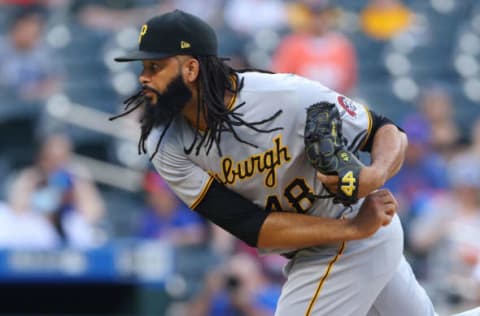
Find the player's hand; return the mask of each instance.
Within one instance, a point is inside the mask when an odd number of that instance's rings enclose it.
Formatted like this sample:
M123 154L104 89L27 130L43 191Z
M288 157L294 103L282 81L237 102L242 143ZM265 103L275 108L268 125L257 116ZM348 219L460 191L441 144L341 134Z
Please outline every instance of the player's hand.
M359 239L368 237L374 234L380 227L388 225L391 221L398 208L398 204L396 200L389 190L385 189L381 189L371 193L364 200L356 217L352 219L350 223L355 237Z
M371 192L377 189L383 185L385 181L385 176L379 172L377 168L374 168L370 166L366 166L361 169L359 179L360 183L357 185L359 186L358 197L361 198L367 196ZM320 182L322 182L329 192L333 193L337 193L339 179L337 175L326 175L321 173L317 171L317 177Z
M336 175L326 175L322 173L317 171L317 175L316 173L318 179L325 187L330 193L336 193L337 191L339 179L340 178Z

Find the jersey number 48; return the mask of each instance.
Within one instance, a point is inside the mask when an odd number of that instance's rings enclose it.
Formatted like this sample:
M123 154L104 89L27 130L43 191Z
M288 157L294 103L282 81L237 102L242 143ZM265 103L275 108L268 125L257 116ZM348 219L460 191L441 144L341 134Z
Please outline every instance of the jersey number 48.
M290 184L285 187L283 194L286 199L291 207L295 209L299 213L306 213L313 203L315 199L312 189L308 186L304 179L296 178ZM277 195L271 195L267 197L265 209L267 211L280 211L284 210Z

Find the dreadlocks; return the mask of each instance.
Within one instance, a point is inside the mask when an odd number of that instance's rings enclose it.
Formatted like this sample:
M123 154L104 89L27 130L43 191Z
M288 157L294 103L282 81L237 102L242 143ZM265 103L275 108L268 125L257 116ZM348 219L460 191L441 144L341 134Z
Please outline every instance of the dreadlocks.
M214 56L196 56L200 66L197 90L198 100L196 126L198 126L201 118L206 122L207 128L202 133L197 127L192 143L188 148L184 148L185 153L190 154L194 149L197 156L204 145L207 155L215 142L215 144L221 156L220 144L222 132L230 132L237 141L257 148L255 144L243 140L237 133L235 129L236 126L245 126L257 132L267 133L283 129L279 127L270 129L263 129L258 126L276 119L282 111L278 111L271 116L259 121L249 122L244 120L238 110L246 104L244 102L231 109L227 108L224 103L225 90L235 95L243 88L243 77L240 81L236 72L257 71L263 71L250 69L236 70L225 64L225 59ZM145 106L141 119L141 134L138 145L139 153L147 153L145 143L151 131L155 126L155 120L150 106ZM145 103L144 88L141 91L126 100L124 112L111 118L111 120L127 115ZM165 124L150 160L154 158L159 149L160 143L175 117L172 115Z

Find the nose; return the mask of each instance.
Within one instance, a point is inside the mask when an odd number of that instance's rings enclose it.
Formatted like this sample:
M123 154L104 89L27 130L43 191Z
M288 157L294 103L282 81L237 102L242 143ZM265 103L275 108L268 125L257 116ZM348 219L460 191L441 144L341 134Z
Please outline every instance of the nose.
M148 76L146 76L145 71L144 69L141 74L139 76L139 78L138 78L141 85L145 85L150 82L150 80Z

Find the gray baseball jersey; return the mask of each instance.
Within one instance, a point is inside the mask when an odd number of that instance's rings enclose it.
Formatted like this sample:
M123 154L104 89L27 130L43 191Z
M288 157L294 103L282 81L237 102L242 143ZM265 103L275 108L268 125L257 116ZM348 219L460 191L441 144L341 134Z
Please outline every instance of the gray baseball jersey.
M371 129L371 119L369 111L362 105L356 103L343 96L332 91L318 83L291 74L277 74L273 75L252 72L241 74L239 79L244 78L244 86L230 107L245 103L240 110L245 121L257 121L270 116L281 108L282 112L276 119L260 127L265 128L283 127L283 130L270 133L258 133L245 126L236 127L236 131L243 140L255 144L258 148L238 142L231 133L223 133L220 145L223 156L219 155L215 146L207 156L204 148L199 155L192 154L186 155L183 149L193 142L194 130L186 121L179 119L172 124L163 141L160 150L153 163L162 176L169 182L173 189L186 204L194 208L202 198L202 194L214 178L262 208L268 210L281 210L333 218L338 218L353 210L338 204L333 204L331 199L313 199L307 192L323 195L328 194L315 176L315 171L306 158L304 150L304 132L307 107L320 101L326 101L336 104L341 114L344 135L349 149L356 151L363 145ZM149 137L149 143L156 144L157 137Z
M184 149L192 143L195 131L186 121L180 118L174 121L167 132L153 161L154 166L180 198L193 209L200 202L211 183L215 179L267 211L281 210L331 218L352 217L358 212L361 201L349 208L332 203L332 199L314 199L310 193L321 195L328 194L316 177L315 171L306 158L304 150L304 132L307 107L319 102L335 103L341 115L343 134L351 151L355 152L365 144L372 129L372 119L369 110L364 106L317 83L295 75L249 72L239 74L239 80L244 79L244 86L228 107L232 108L244 104L237 110L246 122L255 122L269 117L279 110L283 111L277 118L261 126L265 129L280 127L284 129L269 133L258 133L245 126L238 126L235 130L242 139L257 146L240 143L229 133L223 133L220 145L222 156L214 145L208 156L204 147L198 155L185 153ZM366 240L298 250L286 269L287 281L283 289L276 315L365 315L372 307L384 288L391 288L405 297L383 295L387 303L378 307L379 315L434 315L430 301L416 281L402 255L402 233L398 218L389 227L380 229L375 235ZM149 137L149 149L156 145L158 138L158 131ZM411 306L406 300L410 294L418 297ZM291 252L295 249L265 249L281 253ZM407 310L402 309L402 305L413 307ZM347 303L340 298L349 298ZM371 267L379 267L375 271Z

